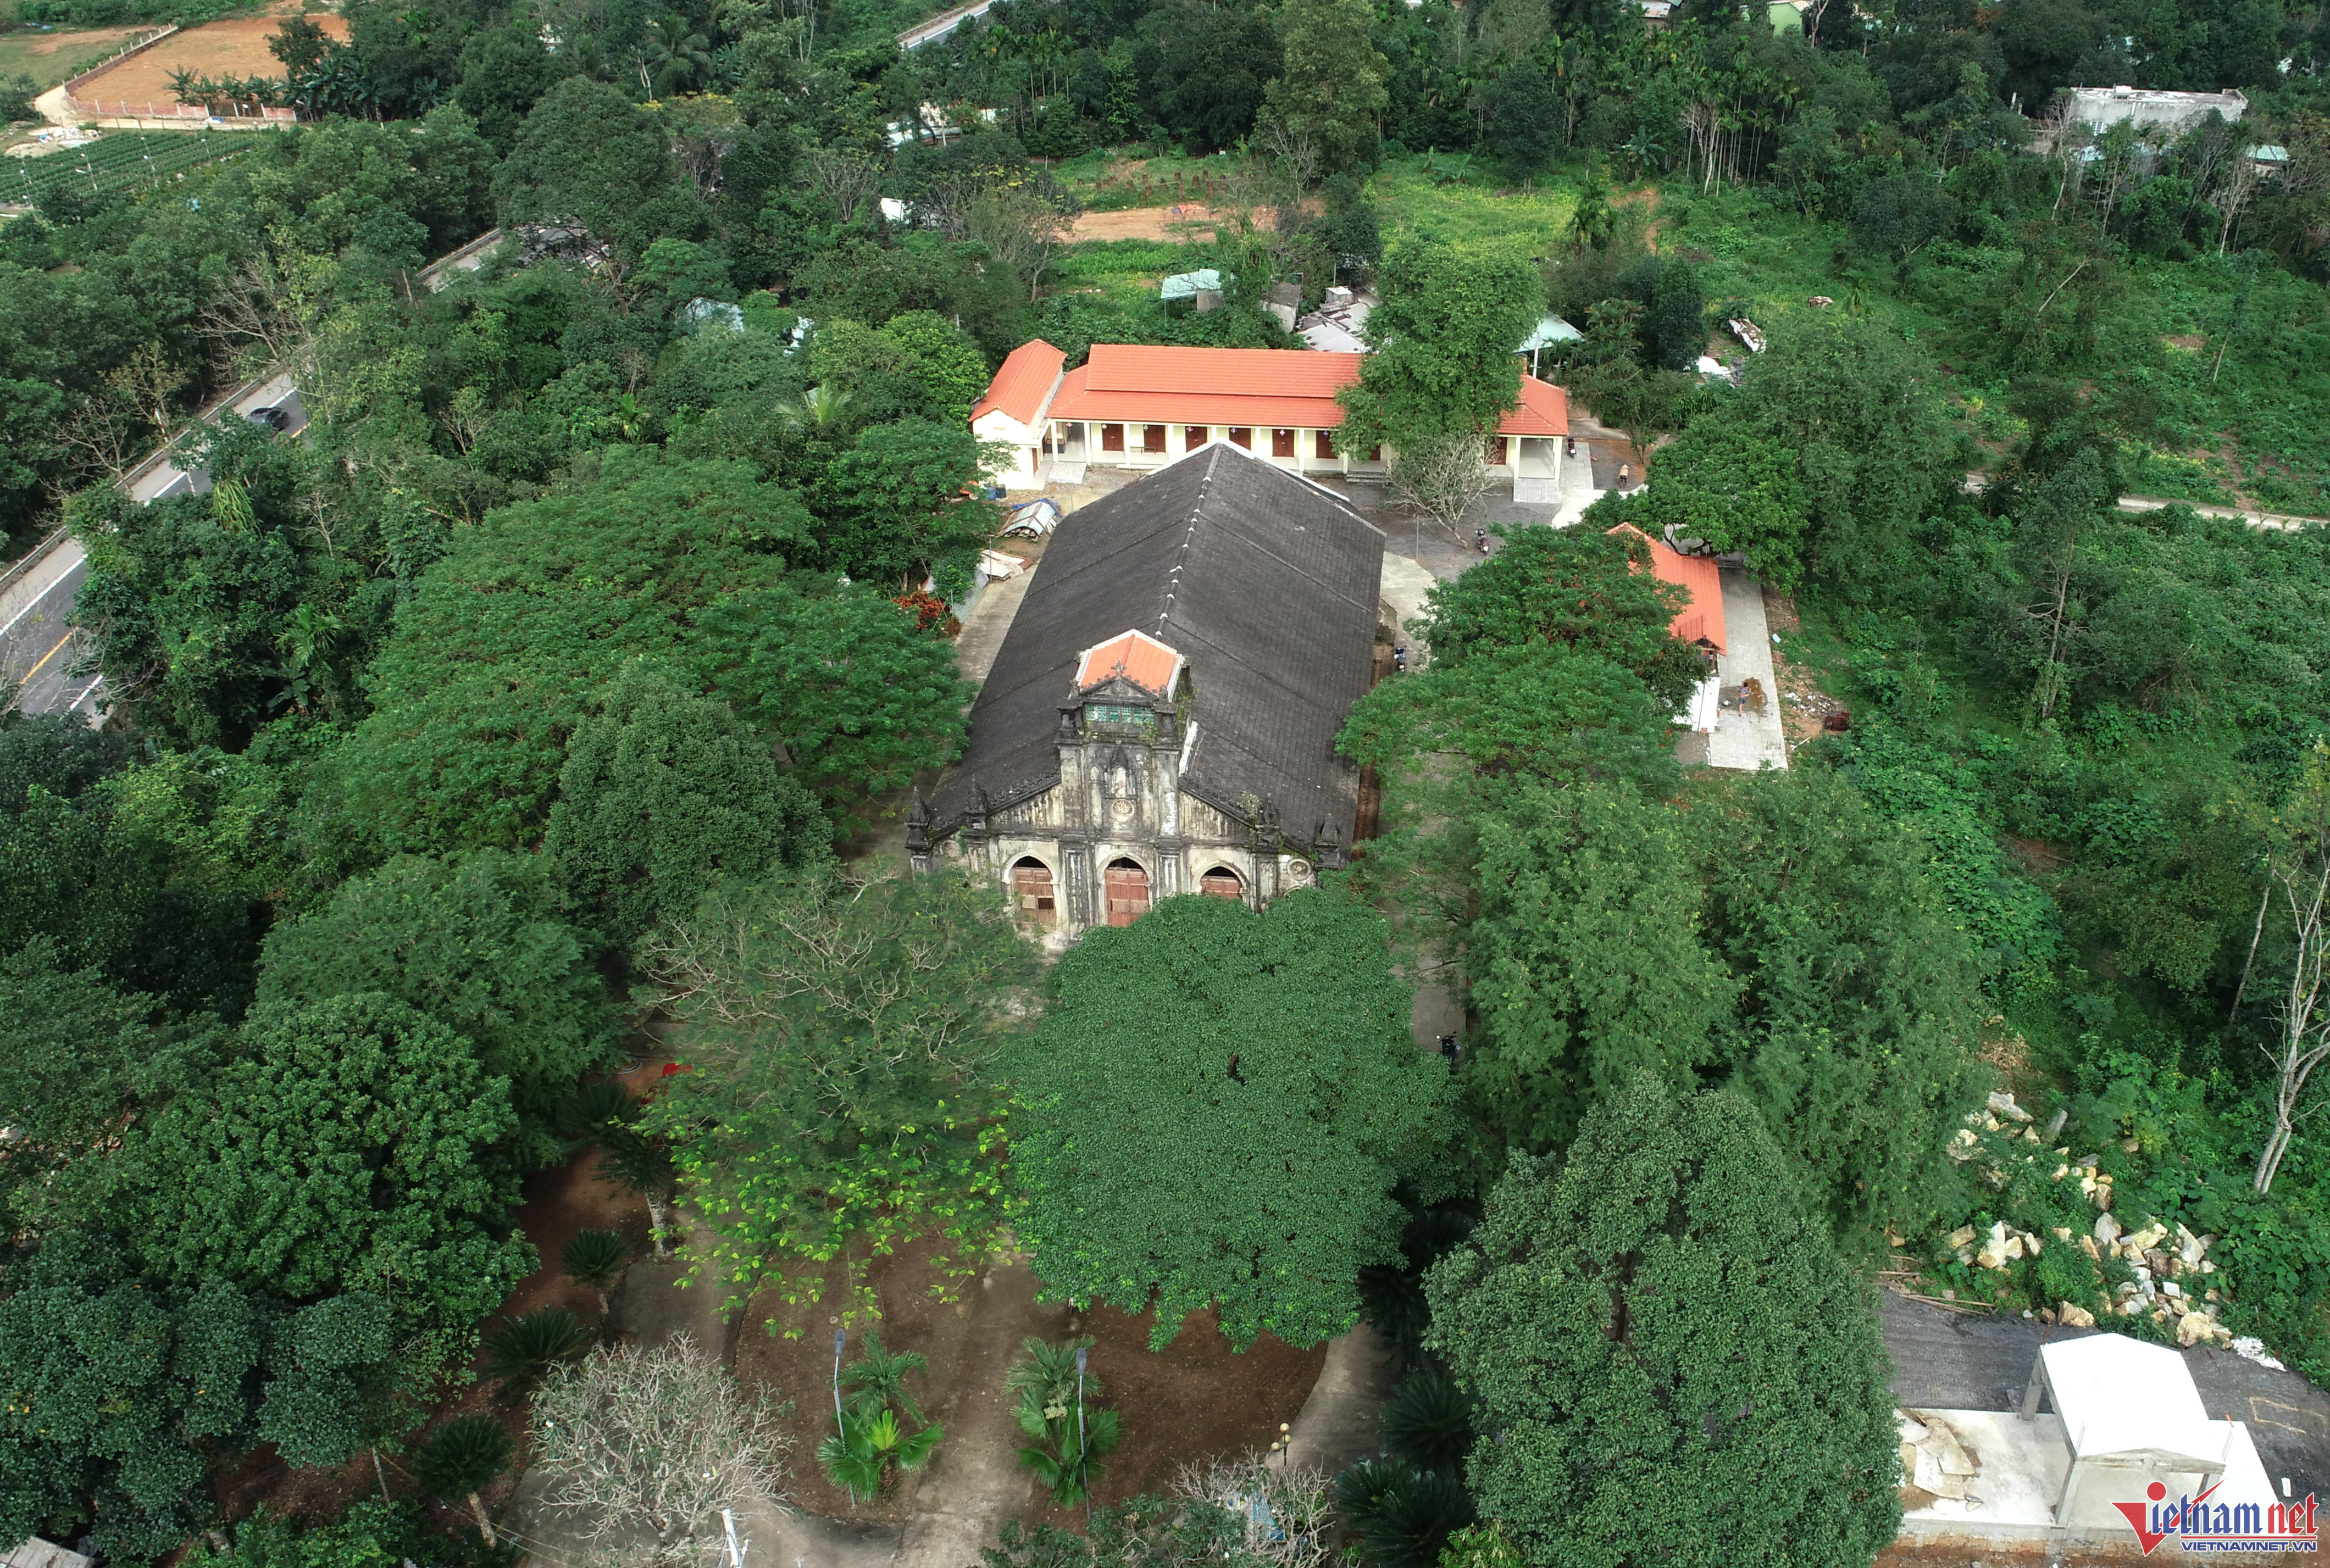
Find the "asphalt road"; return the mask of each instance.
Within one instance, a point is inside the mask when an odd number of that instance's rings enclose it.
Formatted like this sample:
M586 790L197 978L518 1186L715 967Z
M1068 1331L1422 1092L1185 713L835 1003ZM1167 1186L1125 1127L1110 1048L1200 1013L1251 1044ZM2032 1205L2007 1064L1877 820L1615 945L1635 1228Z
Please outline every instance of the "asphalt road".
M77 546L67 544L76 559L36 598L14 611L0 630L0 678L20 685L17 706L27 713L60 713L71 710L90 715L102 693L99 676L80 667L93 647L88 637L69 624L76 596L88 571Z

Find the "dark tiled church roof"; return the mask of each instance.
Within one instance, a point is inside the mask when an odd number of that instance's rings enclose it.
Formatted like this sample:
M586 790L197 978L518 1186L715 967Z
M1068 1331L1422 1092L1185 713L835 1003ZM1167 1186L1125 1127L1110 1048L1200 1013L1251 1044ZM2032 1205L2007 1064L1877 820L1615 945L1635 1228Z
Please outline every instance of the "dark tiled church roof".
M1130 629L1165 642L1188 660L1198 736L1184 780L1189 791L1236 815L1242 797L1271 800L1287 836L1305 841L1322 820L1350 845L1357 799L1357 770L1334 753L1335 736L1370 681L1384 535L1334 496L1227 444L1216 444L1067 515L1055 532L973 708L968 751L940 782L933 806L933 833L948 833L963 820L976 783L998 808L1056 783L1058 707L1071 700L1079 654Z

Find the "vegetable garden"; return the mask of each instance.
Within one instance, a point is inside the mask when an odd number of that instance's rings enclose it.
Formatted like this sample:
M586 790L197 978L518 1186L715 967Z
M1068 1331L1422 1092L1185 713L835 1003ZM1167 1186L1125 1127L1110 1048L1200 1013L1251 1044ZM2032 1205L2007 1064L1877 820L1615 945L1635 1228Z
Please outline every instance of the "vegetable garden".
M97 196L136 188L157 189L182 177L186 171L248 151L253 144L251 132L214 135L204 131L111 134L89 144L34 158L14 160L16 166L0 176L0 200L35 203L51 192L67 187Z

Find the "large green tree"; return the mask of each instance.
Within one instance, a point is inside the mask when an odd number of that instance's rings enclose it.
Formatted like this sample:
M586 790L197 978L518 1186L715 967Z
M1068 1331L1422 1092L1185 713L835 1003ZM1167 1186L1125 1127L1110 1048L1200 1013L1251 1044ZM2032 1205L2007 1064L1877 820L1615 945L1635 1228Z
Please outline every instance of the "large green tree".
M1719 552L1744 552L1757 577L1785 590L1801 585L1809 503L1796 452L1755 420L1727 404L1695 420L1656 458L1656 483L1642 492L1630 507L1647 534L1702 541Z
M154 1271L180 1280L220 1279L267 1288L302 1302L360 1289L389 1299L405 1332L431 1335L440 1354L459 1341L535 1265L531 1246L510 1231L518 1168L506 1149L516 1124L506 1081L487 1075L468 1042L401 1002L378 993L255 1008L242 1031L243 1053L132 1132L126 1156L135 1163L122 1217Z
M668 1135L689 1200L717 1235L711 1254L729 1280L749 1294L766 1276L831 1263L861 1239L882 1252L917 1233L939 1237L957 1274L982 1254L1003 1219L997 1126L1008 1098L995 1064L1005 1037L1028 1015L1037 963L994 887L949 874L858 882L829 863L752 885L725 884L710 891L692 918L651 933L638 955L658 1002L680 1021L687 1072L668 1081L649 1109L649 1129Z
M371 874L345 882L323 908L278 926L268 937L257 989L260 1003L312 1003L332 997L379 991L395 997L471 1042L487 1072L507 1079L521 1119L526 1158L547 1163L559 1156L553 1126L557 1109L585 1072L609 1064L618 1025L604 987L576 933L562 918L551 866L543 857L488 850L450 857L396 856Z
M1475 1112L1510 1145L1543 1152L1565 1146L1586 1110L1645 1070L1680 1089L1715 1054L1717 1033L1730 1016L1738 986L1700 939L1702 893L1682 815L1625 788L1588 787L1515 790L1481 825L1476 912L1464 931L1464 967L1480 1025L1463 1065L1463 1088Z
M1054 970L1045 1017L1015 1054L1014 1172L1025 1195L1018 1226L1047 1298L1155 1311L1151 1346L1169 1344L1189 1312L1213 1308L1231 1344L1243 1349L1264 1331L1302 1346L1343 1333L1357 1319L1359 1270L1395 1256L1402 1215L1391 1189L1419 1168L1445 1090L1445 1066L1409 1039L1410 992L1391 972L1383 918L1340 890L1287 894L1260 914L1240 902L1192 895L1163 901L1129 928L1093 930Z
M1835 1251L1751 1106L1723 1093L1677 1099L1646 1074L1589 1115L1564 1159L1516 1155L1472 1238L1427 1275L1434 1345L1478 1403L1481 1431L1466 1471L1481 1515L1499 1521L1527 1564L1617 1568L1642 1563L1863 1568L1892 1540L1900 1521L1893 1402L1872 1288Z
M728 594L779 584L812 524L792 491L761 480L745 462L670 458L659 449L621 447L596 459L596 475L535 501L500 509L459 534L397 613L395 632L368 674L373 709L330 766L349 815L384 851L441 852L469 847L529 848L540 840L571 736L596 707L600 689L630 656L675 654L696 612Z
M707 214L681 184L664 137L653 118L616 87L584 76L569 76L554 84L535 103L516 134L514 146L492 179L499 219L505 225L531 222L580 229L614 247L620 259L635 265L657 238L705 226Z
M1509 534L1504 549L1455 580L1434 587L1425 616L1410 626L1430 644L1425 668L1378 685L1356 705L1338 743L1346 755L1375 769L1383 788L1382 830L1357 874L1367 888L1398 899L1409 915L1402 939L1428 945L1456 934L1477 904L1472 873L1482 825L1501 816L1514 788L1594 779L1624 782L1655 796L1672 789L1681 776L1672 754L1671 718L1705 672L1705 658L1670 633L1681 594L1649 571L1645 542L1631 534L1525 526Z
M544 845L562 885L609 940L625 946L656 924L690 915L705 888L724 879L750 881L825 853L830 833L814 799L778 768L766 744L718 701L696 697L658 668L634 664L608 687L601 713L580 728L572 740Z
M70 969L60 962L54 941L43 936L0 960L0 1121L13 1130L6 1160L0 1163L0 1185L14 1223L44 1230L51 1210L71 1208L80 1184L71 1178L76 1166L96 1158L137 1110L160 1104L207 1065L223 1031L215 1026L176 1027L157 1024L152 999L112 987L95 968Z
M1516 351L1542 316L1543 283L1524 254L1484 248L1461 248L1426 240L1408 240L1391 248L1378 272L1379 302L1362 331L1369 350L1359 382L1338 394L1347 416L1340 439L1350 449L1362 451L1380 441L1399 452L1420 453L1458 439L1483 443L1518 401L1520 369Z
M798 777L837 811L910 785L917 772L952 761L965 743L971 687L961 680L952 645L934 629L920 629L916 613L879 592L860 586L831 592L800 593L790 588L731 597L709 607L697 620L703 633L695 645L705 677L782 746Z
M262 1290L245 1289L214 1278L191 1287L144 1279L127 1252L103 1234L68 1229L51 1232L10 1267L0 1299L0 1383L10 1393L0 1412L0 1529L16 1537L67 1535L84 1520L108 1552L123 1558L155 1558L178 1547L214 1508L202 1485L212 1468L267 1439L294 1465L344 1463L359 1447L390 1356L387 1305L377 1297L350 1294L290 1311Z
M1762 1112L1776 1141L1797 1161L1807 1202L1824 1210L1841 1245L1873 1253L1882 1223L1909 1221L1933 1195L1942 1150L1968 1103L1980 1099L1973 1047L1985 1015L1978 952L1925 871L1932 852L1909 830L1882 820L1842 775L1814 768L1757 776L1696 828L1706 893L1705 941L1742 985L1737 1019L1726 1034L1719 1072Z
M1276 9L1276 24L1284 56L1278 76L1266 86L1258 124L1265 144L1282 144L1297 158L1316 161L1310 173L1331 174L1347 169L1374 145L1377 122L1389 103L1388 62L1374 43L1375 12L1364 0L1287 0Z

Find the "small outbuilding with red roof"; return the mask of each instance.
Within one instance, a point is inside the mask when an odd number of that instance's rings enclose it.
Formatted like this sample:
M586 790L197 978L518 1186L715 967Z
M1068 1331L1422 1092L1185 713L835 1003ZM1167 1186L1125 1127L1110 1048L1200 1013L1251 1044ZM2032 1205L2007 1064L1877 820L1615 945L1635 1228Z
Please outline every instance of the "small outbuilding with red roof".
M1385 451L1346 452L1335 439L1344 417L1336 394L1359 379L1364 354L1329 351L1094 345L1084 365L1066 371L1064 352L1038 338L1012 351L971 415L974 435L1011 445L1013 457L993 475L1009 489L1033 489L1052 482L1078 483L1088 465L1151 471L1212 443L1229 443L1288 471L1308 476L1380 476L1387 468ZM1524 373L1517 404L1501 421L1483 451L1492 477L1511 481L1516 502L1557 502L1569 425L1566 392Z

